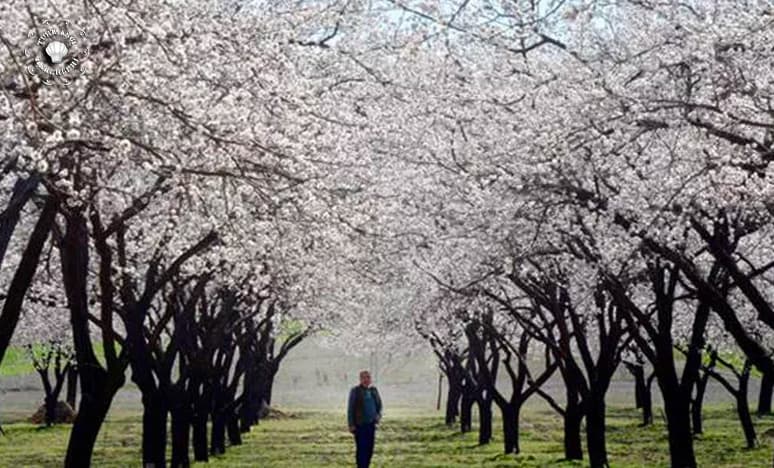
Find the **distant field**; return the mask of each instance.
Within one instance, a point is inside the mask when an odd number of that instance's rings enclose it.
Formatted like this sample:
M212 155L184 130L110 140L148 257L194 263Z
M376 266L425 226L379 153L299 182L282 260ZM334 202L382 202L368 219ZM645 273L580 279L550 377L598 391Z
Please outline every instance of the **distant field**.
M402 409L388 413L377 436L377 448L373 466L377 468L417 467L458 468L476 466L499 467L564 467L585 465L562 462L561 423L554 414L539 410L528 410L523 414L522 435L522 454L507 457L500 454L499 431L495 432L495 442L483 447L477 445L475 433L463 435L443 425L440 414ZM351 467L353 458L353 439L344 429L344 413L298 411L295 418L264 421L246 436L244 445L230 448L225 456L197 466L302 468L321 467ZM610 409L609 414L609 447L611 467L668 467L667 443L663 423L647 429L637 427L637 414L634 410ZM729 409L714 407L707 409L706 433L695 442L700 467L771 467L772 448L767 446L754 450L742 450L743 439L737 422ZM17 423L6 426L7 437L0 437L0 466L60 467L66 443L68 426L40 429L28 424ZM97 445L94 467L140 467L140 420L138 415L115 416L107 423ZM774 418L757 422L760 430L774 427Z

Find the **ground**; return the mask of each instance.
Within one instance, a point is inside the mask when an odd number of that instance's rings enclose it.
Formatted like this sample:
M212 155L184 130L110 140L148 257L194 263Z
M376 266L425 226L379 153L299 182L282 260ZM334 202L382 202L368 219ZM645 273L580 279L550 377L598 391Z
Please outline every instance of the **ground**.
M431 467L446 468L478 466L497 467L586 466L582 463L562 462L561 421L554 414L544 410L529 409L523 414L522 455L504 456L500 453L499 423L495 421L496 439L487 446L477 446L476 433L462 435L442 424L442 413L398 409L387 413L378 435L374 467ZM246 435L243 446L230 448L225 456L197 466L226 467L236 466L289 468L334 467L352 467L354 441L345 430L343 413L302 410L286 410L293 417L265 421ZM772 456L771 441L765 441L762 447L754 450L743 449L743 436L731 408L715 405L706 411L706 433L697 439L696 448L700 467L770 467ZM667 442L663 423L649 428L639 428L636 410L612 408L608 413L608 425L610 461L613 467L668 467ZM42 428L26 423L13 423L5 427L7 435L0 438L0 466L61 467L69 426ZM111 417L100 435L93 466L106 467L140 467L140 420L138 415L120 414ZM774 427L774 417L757 420L759 434Z

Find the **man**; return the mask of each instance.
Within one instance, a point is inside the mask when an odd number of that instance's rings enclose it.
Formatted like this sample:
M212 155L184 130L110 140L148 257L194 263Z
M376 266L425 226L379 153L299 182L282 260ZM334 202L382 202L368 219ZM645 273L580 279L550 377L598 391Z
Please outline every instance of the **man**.
M369 372L365 370L359 373L360 384L352 388L349 394L348 405L348 422L350 432L354 434L356 446L356 458L357 468L368 468L373 453L375 438L375 429L381 418L382 404L377 388L371 386L371 377Z

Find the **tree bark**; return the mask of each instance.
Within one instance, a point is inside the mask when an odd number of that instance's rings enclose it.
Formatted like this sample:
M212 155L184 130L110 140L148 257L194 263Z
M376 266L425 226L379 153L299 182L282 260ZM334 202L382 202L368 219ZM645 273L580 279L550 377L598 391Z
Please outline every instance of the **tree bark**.
M88 233L84 217L80 212L74 212L67 215L67 227L60 250L61 256L63 282L70 314L77 365L81 387L81 402L70 435L65 461L65 468L89 468L96 438L116 393L124 384L126 363L122 361L108 362L108 369L104 369L94 353L90 334L87 287L88 262Z
M761 382L757 408L757 415L762 416L767 415L772 413L772 395L774 392L774 379L771 374L767 373L763 375Z
M601 395L592 393L586 404L586 420L587 442L589 457L589 463L592 468L604 468L609 467L607 458L605 432L605 408L604 394Z
M207 462L209 456L207 430L207 415L206 413L202 415L195 415L193 422L193 438L194 460L197 461Z
M45 412L45 422L46 426L50 426L55 423L56 415L56 408L57 400L55 396L51 395L46 395L44 400Z
M565 458L568 460L581 460L583 456L581 440L581 424L583 417L583 412L579 402L579 397L576 391L567 389L567 402L564 417L564 446Z
M258 377L253 362L256 357L246 357L246 360L251 363L246 370L243 380L242 403L239 408L240 426L240 431L243 433L249 432L251 427L257 420L256 416L259 410L257 384L256 380Z
M66 402L74 409L76 408L77 390L78 374L76 366L71 365L67 373Z
M173 409L171 413L172 449L171 468L188 468L190 465L189 451L190 443L191 419L190 409L185 407Z
M461 400L460 423L460 428L462 433L466 433L472 431L472 407L475 401L471 398L467 396L463 395Z
M225 454L225 441L226 429L225 418L220 414L213 414L213 419L211 427L211 432L210 453L214 455Z
M452 383L450 378L447 394L445 421L446 425L450 427L453 426L459 413L459 407L461 394L456 383Z
M520 453L519 436L519 428L520 406L509 403L501 406L503 430L504 453L509 454L511 453L516 454Z
M142 453L143 463L146 468L164 468L166 464L167 425L168 407L161 394L148 392L143 395L143 412Z
M103 422L106 416L115 393L97 398L91 398L87 392L82 396L80 406L71 431L64 464L65 468L87 468L91 466L91 459L95 443Z
M0 266L2 266L6 251L16 226L17 226L21 211L26 203L34 193L40 180L40 176L36 174L24 179L20 178L15 182L12 194L7 207L0 216Z
M751 367L751 363L748 361L739 377L739 387L736 396L736 404L738 416L743 429L746 441L746 445L748 449L752 449L756 447L758 443L754 426L750 412L748 397L748 390Z
M642 400L642 411L643 419L642 426L644 427L653 424L652 396L651 387L653 375L651 377L647 380L643 389Z
M492 435L492 399L489 397L483 397L478 400L479 414L479 445L486 445L491 441Z
M705 372L696 384L696 390L695 397L691 403L691 407L692 429L694 434L703 434L703 420L702 416L703 410L703 402L709 377L709 374Z
M679 390L671 390L668 385L663 385L661 389L664 399L664 407L667 419L668 435L670 454L671 466L677 468L697 468L693 446L693 439L690 424L690 404L689 399L685 396L680 394Z
M230 445L234 446L242 444L242 440L241 433L239 425L239 420L236 414L231 414L227 420L226 426L227 432L228 437Z
M21 257L6 294L6 298L0 316L0 364L9 345L20 317L26 293L32 282L39 263L40 255L54 223L59 204L55 197L49 196L40 215Z

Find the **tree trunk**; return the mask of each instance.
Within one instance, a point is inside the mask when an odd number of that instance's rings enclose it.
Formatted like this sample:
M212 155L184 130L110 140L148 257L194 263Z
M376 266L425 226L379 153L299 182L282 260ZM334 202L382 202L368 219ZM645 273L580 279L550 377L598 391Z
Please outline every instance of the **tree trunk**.
M71 365L67 373L66 401L74 411L76 407L77 391L78 373L76 365Z
M709 375L706 371L696 383L696 393L691 405L692 430L694 434L703 434L703 420L702 416L703 408L703 401L709 377Z
M19 219L21 211L26 203L34 193L40 180L40 176L36 174L25 179L20 178L15 182L10 200L0 219L0 266L2 266L8 246Z
M194 457L195 461L207 462L209 457L207 431L207 413L195 416L193 422L193 439Z
M243 379L242 402L239 409L240 423L240 431L243 433L249 432L251 427L256 421L255 416L258 412L256 384L255 379L257 374L251 366L246 371Z
M757 439L755 430L749 409L748 392L751 364L748 362L740 376L739 381L739 388L736 397L736 403L738 416L743 429L748 449L756 448L757 444Z
M86 392L82 392L81 402L71 430L64 464L65 468L88 468L91 464L91 459L95 443L102 424L107 414L115 392L110 393L97 398L92 397Z
M172 451L171 468L188 468L190 465L189 450L190 442L191 420L190 408L175 408L171 413L172 419L171 427L172 433Z
M480 398L478 402L479 412L479 445L486 445L491 441L492 435L492 398Z
M142 453L143 463L145 468L164 468L166 464L167 423L168 409L161 394L147 394L143 396L143 412Z
M643 407L644 390L646 385L645 381L644 372L644 366L640 364L626 363L627 368L634 378L635 382L635 407L639 409Z
M239 424L239 420L236 414L233 414L228 418L226 426L229 442L231 446L241 445L242 443L241 433Z
M760 386L760 390L757 409L757 415L762 416L772 413L772 395L774 392L774 379L771 374L763 374Z
M274 381L277 371L273 370L268 377L265 386L265 390L264 394L265 404L270 407L272 402L273 388Z
M632 364L627 366L634 377L635 381L635 399L636 407L642 410L642 428L653 423L652 410L652 396L649 381L645 376L644 366L640 364Z
M51 394L47 394L44 401L45 409L45 423L48 427L55 423L56 417L57 395Z
M567 392L567 404L565 409L564 422L564 446L565 458L568 460L581 460L583 456L581 441L581 424L583 417L583 412L579 402L577 392L569 390Z
M210 453L214 455L225 454L225 419L221 413L214 413L212 419L211 432Z
M472 431L472 407L474 403L474 399L468 397L463 394L461 401L460 424L460 428L462 433L466 433Z
M519 438L519 420L520 406L509 403L501 406L501 407L504 441L504 453L509 454L513 453L516 454L520 453Z
M677 388L673 389L668 385L663 385L661 389L664 396L664 407L667 419L667 424L670 454L671 466L677 468L697 468L693 446L693 438L690 425L690 405L689 398L681 393Z
M2 360L9 345L20 317L26 293L32 282L39 263L41 253L55 219L59 204L54 196L49 196L31 234L6 292L6 298L0 313L0 364Z
M124 385L126 362L108 362L108 370L104 369L94 353L89 326L87 283L88 269L88 231L82 214L75 212L67 216L67 227L60 251L62 264L62 277L68 304L77 364L81 386L81 396L79 408L70 435L64 466L68 468L89 468L96 439L116 392Z
M651 386L652 380L648 380L645 385L643 389L642 400L642 411L643 419L642 426L644 427L649 425L653 423L652 395L651 390Z
M586 420L587 442L590 466L593 468L604 468L608 467L605 434L605 408L604 394L600 395L592 393L589 399L586 403Z
M447 395L445 421L446 425L450 427L453 426L459 413L459 407L461 395L458 386L450 381Z
M440 411L442 398L442 390L443 374L439 374L438 383L437 401L436 406L436 411Z

